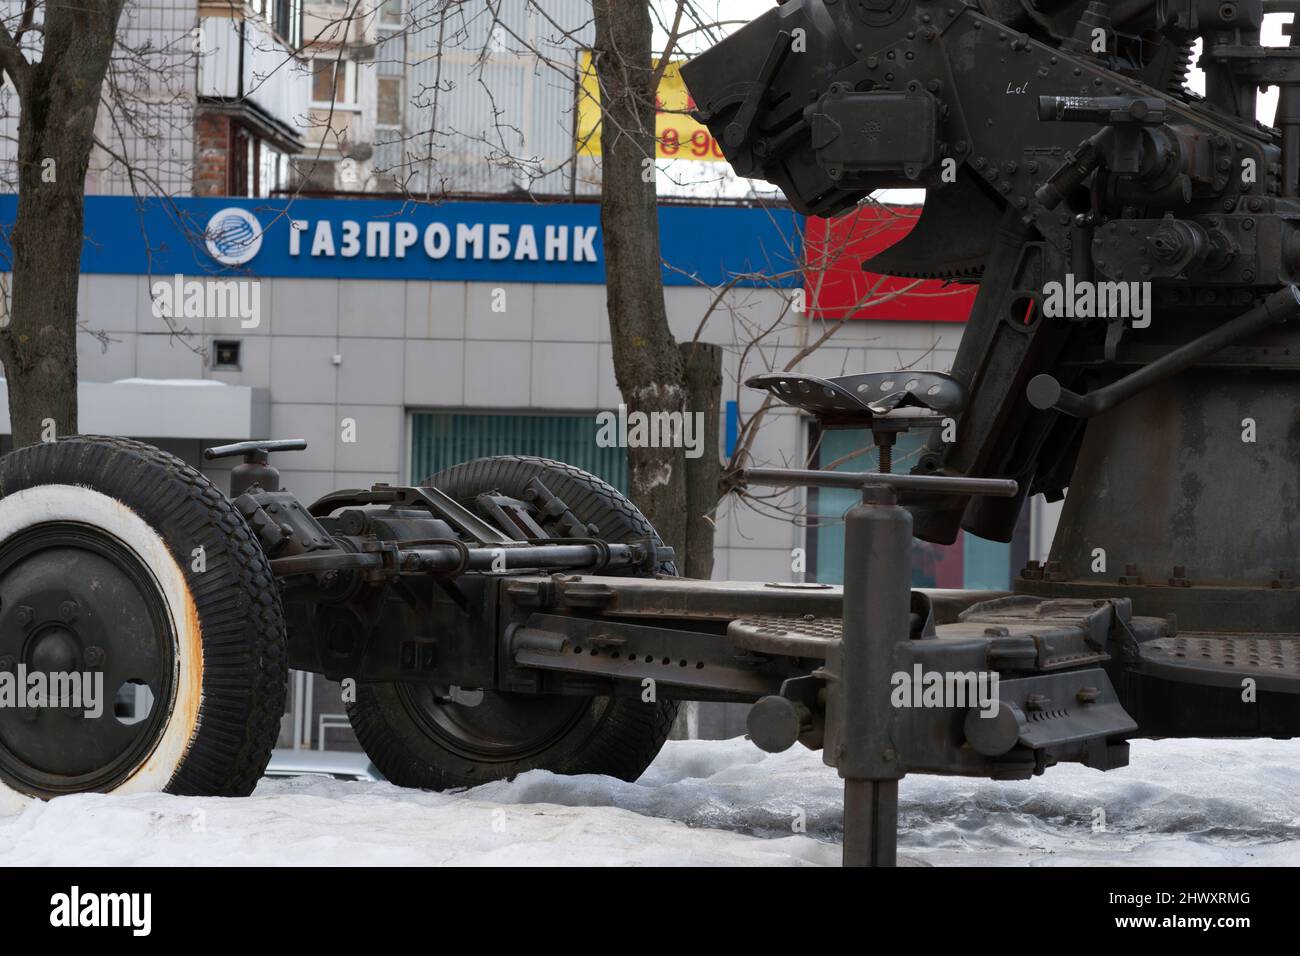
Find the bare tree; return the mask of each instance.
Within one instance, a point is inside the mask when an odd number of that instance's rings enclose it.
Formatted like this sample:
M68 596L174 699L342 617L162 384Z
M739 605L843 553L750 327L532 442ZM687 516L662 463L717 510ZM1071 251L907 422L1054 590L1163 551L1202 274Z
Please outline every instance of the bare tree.
M655 97L659 75L652 60L652 25L648 4L642 0L594 0L595 32L594 56L602 102L601 168L602 172L601 223L604 247L607 299L615 375L629 414L665 414L680 420L691 411L683 357L669 328L663 294L655 169ZM690 567L689 528L698 522L688 520L686 458L682 447L636 447L628 449L632 497L665 539L686 558L686 573L695 575L704 569ZM720 381L701 371L699 391L716 394ZM717 454L703 456L717 467Z
M15 30L0 22L0 64L17 93L21 114L18 130L18 213L10 239L13 251L12 299L7 327L0 328L0 356L6 372L14 445L34 444L53 428L59 435L77 432L76 353L77 297L83 234L85 177L95 138L96 117L124 0L26 1ZM29 59L25 40L39 29L39 56Z

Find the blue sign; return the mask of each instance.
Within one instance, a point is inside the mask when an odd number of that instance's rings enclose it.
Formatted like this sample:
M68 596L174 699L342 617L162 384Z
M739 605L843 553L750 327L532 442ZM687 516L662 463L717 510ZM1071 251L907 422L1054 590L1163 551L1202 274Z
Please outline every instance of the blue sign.
M170 200L90 195L87 199L82 272L141 274L157 276L213 274L286 277L601 284L605 279L598 203L456 202L425 204L392 200L192 197ZM800 286L801 221L790 209L665 205L659 211L663 281L669 285L722 285L741 277L737 285ZM8 255L7 241L16 213L16 196L0 195L0 254Z

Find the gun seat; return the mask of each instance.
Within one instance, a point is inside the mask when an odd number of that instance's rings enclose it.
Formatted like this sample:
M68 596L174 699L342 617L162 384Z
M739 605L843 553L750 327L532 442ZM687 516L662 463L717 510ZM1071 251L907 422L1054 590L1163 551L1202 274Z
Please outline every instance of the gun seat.
M964 405L965 391L959 382L944 373L904 370L895 372L872 372L824 379L801 373L764 373L750 377L745 384L749 387L767 391L781 402L803 409L829 427L862 427L900 431L912 427L936 426L943 418L959 415Z

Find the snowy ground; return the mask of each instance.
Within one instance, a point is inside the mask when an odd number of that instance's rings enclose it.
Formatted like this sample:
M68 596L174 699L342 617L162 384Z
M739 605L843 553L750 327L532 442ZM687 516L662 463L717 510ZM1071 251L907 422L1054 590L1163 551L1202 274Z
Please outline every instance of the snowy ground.
M816 754L798 748L773 757L738 739L719 742L670 742L644 777L634 785L599 777L560 777L539 771L453 795L408 791L386 784L346 783L310 778L264 781L249 799L81 795L31 805L16 816L0 818L0 865L266 864L271 865L497 864L696 865L814 865L839 863L840 781ZM1104 774L1072 766L1054 768L1037 780L1012 784L910 776L901 784L902 862L945 865L1195 864L1260 865L1300 864L1300 741L1140 741L1133 743L1133 766Z

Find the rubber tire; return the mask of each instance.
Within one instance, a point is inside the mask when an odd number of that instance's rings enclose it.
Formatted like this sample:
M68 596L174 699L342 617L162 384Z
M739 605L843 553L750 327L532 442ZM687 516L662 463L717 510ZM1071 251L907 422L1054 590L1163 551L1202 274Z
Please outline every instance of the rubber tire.
M519 760L475 763L441 745L421 729L398 696L396 683L358 683L356 699L346 706L352 727L369 758L388 780L400 786L437 790L470 787L496 779L508 779L528 770L543 769L564 775L597 774L634 782L659 753L678 713L675 700L645 704L638 698L593 697L579 722L546 750ZM434 486L471 508L477 495L492 490L523 500L526 483L537 476L582 522L597 525L600 539L613 543L648 537L662 543L644 515L614 487L578 468L548 459L523 456L501 456L464 462L424 480L423 485ZM659 568L660 573L676 574L675 566L668 562Z
M25 490L67 485L69 495L91 490L123 504L154 531L174 558L194 607L200 649L197 717L188 716L187 738L162 791L182 795L246 796L252 792L263 774L280 730L287 686L286 634L279 590L264 553L233 504L206 476L176 457L145 443L110 437L77 436L17 449L0 460L0 500ZM192 552L202 545L206 570L194 571ZM0 790L16 793L0 783Z

